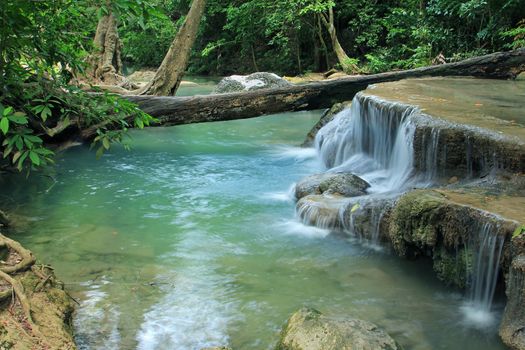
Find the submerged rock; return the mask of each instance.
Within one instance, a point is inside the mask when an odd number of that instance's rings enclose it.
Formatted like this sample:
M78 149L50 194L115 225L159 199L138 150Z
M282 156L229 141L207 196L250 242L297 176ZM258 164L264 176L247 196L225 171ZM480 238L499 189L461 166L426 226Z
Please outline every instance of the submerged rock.
M233 75L222 79L216 87L213 93L226 93L242 91L250 91L255 90L290 86L291 84L284 79L273 73L262 72L258 72L245 76L237 75Z
M295 197L299 199L305 196L313 194L334 194L346 197L352 197L364 195L366 194L366 190L370 187L370 184L355 174L349 173L326 173L308 176L297 183L295 187Z
M337 318L325 316L315 309L304 307L292 315L283 329L276 350L383 350L381 349L395 350L400 348L392 338L384 331L371 322L350 318Z
M504 343L512 349L521 350L525 350L525 261L525 255L521 255L513 259L507 281L507 286L506 291L508 300L501 323L499 332L500 336Z

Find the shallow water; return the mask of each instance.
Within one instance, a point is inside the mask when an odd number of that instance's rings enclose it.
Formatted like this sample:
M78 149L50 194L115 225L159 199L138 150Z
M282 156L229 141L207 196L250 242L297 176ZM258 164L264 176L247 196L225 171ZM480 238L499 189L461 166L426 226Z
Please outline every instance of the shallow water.
M304 305L312 306L328 314L353 316L372 321L383 327L407 349L503 349L496 335L496 324L480 330L470 328L461 315L466 302L459 292L447 288L434 278L430 266L422 261L416 263L400 259L383 250L371 249L365 244L301 224L295 219L294 206L288 195L291 184L304 176L322 170L313 150L296 148L321 112L302 112L247 120L150 129L133 132L133 149L129 152L116 148L98 161L86 147L71 149L58 160L56 182L43 178L31 186L2 183L2 194L12 195L19 205L17 212L30 216L29 229L16 237L42 260L54 266L58 275L81 304L74 320L80 349L197 349L212 345L228 345L236 349L269 349L275 344L280 328L292 312Z
M426 78L410 79L373 85L372 89L367 90L372 94L388 100L393 100L417 106L425 113L450 121L489 129L505 136L510 136L521 142L525 142L525 115L522 111L525 107L525 81L517 81L455 77L446 77L444 78Z

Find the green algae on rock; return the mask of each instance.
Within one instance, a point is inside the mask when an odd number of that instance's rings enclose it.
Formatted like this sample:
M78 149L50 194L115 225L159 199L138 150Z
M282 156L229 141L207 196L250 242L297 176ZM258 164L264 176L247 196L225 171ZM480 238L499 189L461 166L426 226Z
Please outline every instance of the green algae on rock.
M386 350L394 350L401 349L394 340L387 333L371 322L347 317L339 318L326 316L317 310L310 308L304 307L292 315L281 332L280 339L275 349L280 350L359 350L363 349Z

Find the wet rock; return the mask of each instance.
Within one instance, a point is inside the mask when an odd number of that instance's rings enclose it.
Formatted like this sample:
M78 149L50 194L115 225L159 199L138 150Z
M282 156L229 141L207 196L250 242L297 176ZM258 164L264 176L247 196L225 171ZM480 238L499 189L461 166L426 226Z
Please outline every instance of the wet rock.
M378 350L387 349L391 350L400 349L394 340L384 331L379 328L374 324L366 321L350 318L335 318L326 316L314 309L305 307L293 314L288 321L287 325L283 329L276 350L363 350L367 349L372 350Z
M386 195L384 196L369 196L359 197L354 200L348 202L342 212L343 227L356 237L368 240L375 244L382 242L388 242L388 230L390 218L390 214L395 201L398 195Z
M342 227L341 221L339 216L340 208L344 207L345 198L338 196L309 195L302 198L298 201L296 206L298 215L305 224L327 229L337 229Z
M336 114L340 112L344 109L349 107L352 102L348 101L347 102L337 103L333 105L330 109L325 110L320 119L312 128L308 133L301 147L312 147L314 144L315 138L319 130L328 123L333 120Z
M404 195L399 199L392 210L389 220L388 234L390 242L398 255L412 259L418 257L425 256L433 259L434 269L440 279L449 284L464 288L472 272L466 268L472 266L472 260L475 253L474 249L480 245L483 238L480 232L485 225L491 225L491 234L505 238L510 236L517 225L515 221L505 219L473 206L460 202L450 200L440 192L433 190L415 190ZM510 253L505 247L499 263L503 270L508 270ZM455 200L461 200L458 196Z
M290 86L291 84L284 79L273 73L262 72L258 72L246 76L234 75L222 79L214 90L214 93L226 93L242 91L250 91L255 90Z
M521 255L513 259L507 281L507 286L506 291L508 300L505 309L499 331L500 336L504 343L512 349L521 350L525 350L525 260L525 255Z
M352 197L364 195L366 194L366 190L370 187L370 184L358 176L350 173L327 173L323 174L318 174L309 176L298 182L295 188L295 195L297 199L299 199L307 195L314 194L334 194L346 197Z

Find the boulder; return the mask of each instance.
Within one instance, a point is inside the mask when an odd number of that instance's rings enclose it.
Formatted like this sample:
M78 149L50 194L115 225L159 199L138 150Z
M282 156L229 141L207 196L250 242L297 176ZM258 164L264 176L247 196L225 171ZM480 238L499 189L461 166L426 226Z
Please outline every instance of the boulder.
M350 318L338 318L325 316L315 309L304 307L292 315L283 329L279 341L275 350L379 350L386 349L391 350L400 349L396 342L384 331L379 328L374 324L366 321Z
M295 187L295 197L299 199L307 195L316 194L334 194L346 197L352 197L364 195L366 194L366 190L370 187L370 184L355 174L349 173L326 173L308 176L297 183Z
M213 92L217 94L244 91L249 91L263 89L292 86L289 82L273 73L261 72L257 72L246 76L236 75L229 76L222 79Z

